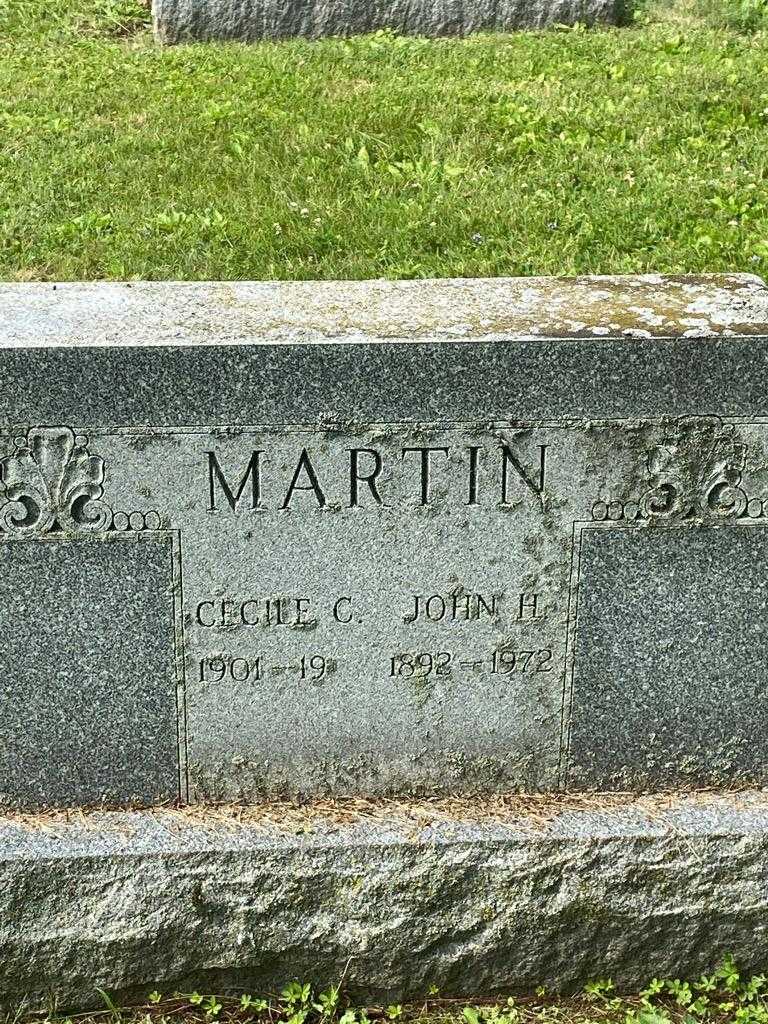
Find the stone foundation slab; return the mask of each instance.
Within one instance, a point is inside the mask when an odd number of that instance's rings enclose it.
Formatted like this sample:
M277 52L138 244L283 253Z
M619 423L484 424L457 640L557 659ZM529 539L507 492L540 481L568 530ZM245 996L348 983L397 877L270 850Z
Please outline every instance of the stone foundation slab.
M4 1008L24 1000L37 1007L54 998L62 1008L102 1005L97 986L124 1000L151 990L225 992L274 990L295 976L324 986L344 978L345 989L357 999L395 1001L419 997L435 984L443 996L523 992L542 984L555 991L575 990L591 978L611 976L619 990L634 990L655 975L686 977L710 969L729 951L747 971L764 967L768 958L768 794L756 791L728 796L710 795L498 800L481 806L457 800L424 805L378 802L315 809L143 811L6 817L0 825L0 991Z

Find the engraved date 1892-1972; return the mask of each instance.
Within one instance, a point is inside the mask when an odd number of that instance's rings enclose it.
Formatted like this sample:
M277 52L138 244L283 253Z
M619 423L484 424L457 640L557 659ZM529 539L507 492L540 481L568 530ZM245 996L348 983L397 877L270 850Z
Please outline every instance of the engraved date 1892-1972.
M446 651L413 653L409 652L398 653L390 658L390 676L395 677L428 676L433 674L437 676L445 676L453 674L455 667L477 671L489 671L494 675L506 675L525 672L536 673L552 671L553 651L549 648L534 650L516 650L504 648L493 651L490 657L463 655L459 658L452 652Z

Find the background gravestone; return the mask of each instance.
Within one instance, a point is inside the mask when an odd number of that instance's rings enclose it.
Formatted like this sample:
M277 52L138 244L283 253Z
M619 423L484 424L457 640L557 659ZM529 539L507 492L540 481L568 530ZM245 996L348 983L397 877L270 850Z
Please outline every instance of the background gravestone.
M425 36L462 36L478 31L508 31L543 27L555 24L622 24L630 18L631 7L623 0L527 0L526 4L511 0L477 0L471 5L449 0L421 0L417 3L406 3L401 0L369 0L365 3L354 3L348 0L293 0L289 3L278 3L273 0L153 0L154 38L165 44L230 39L245 41L299 37L349 36L389 29L401 33Z

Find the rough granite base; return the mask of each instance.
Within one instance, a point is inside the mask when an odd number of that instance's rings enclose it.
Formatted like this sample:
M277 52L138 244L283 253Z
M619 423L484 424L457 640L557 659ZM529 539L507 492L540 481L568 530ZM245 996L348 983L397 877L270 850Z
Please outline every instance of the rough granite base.
M466 5L455 0L420 0L416 3L404 0L369 0L365 3L340 2L336 0L292 0L286 3L275 0L153 0L155 38L165 44L220 40L252 41L296 37L348 36L389 29L399 33L426 36L462 36L479 31L505 31L542 28L554 24L621 24L627 20L630 7L624 0L484 0Z
M211 810L118 812L5 818L0 825L0 1004L9 1008L23 1000L40 1007L53 996L61 1008L101 1005L96 986L126 999L150 990L265 991L297 976L324 985L344 977L346 989L357 998L396 1000L416 997L435 984L443 994L471 995L530 990L540 983L559 991L573 989L596 976L611 976L620 989L632 990L654 976L695 976L732 951L746 970L763 968L768 960L768 793L757 791L728 796L660 796L630 800L617 797L533 801L482 815L476 805L454 801L442 816L402 804L336 819L293 810L279 826L251 814L240 820Z

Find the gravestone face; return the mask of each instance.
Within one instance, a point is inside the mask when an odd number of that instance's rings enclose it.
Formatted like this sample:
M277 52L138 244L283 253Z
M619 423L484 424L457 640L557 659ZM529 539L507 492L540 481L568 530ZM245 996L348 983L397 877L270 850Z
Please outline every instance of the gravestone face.
M0 802L12 807L254 799L278 795L486 793L508 789L653 789L766 783L768 751L765 714L768 521L768 293L754 277L729 278L263 285L4 286L0 330L3 390L0 446L0 606L3 616Z

